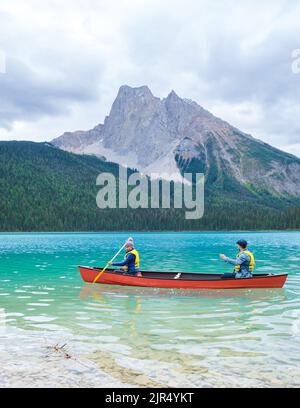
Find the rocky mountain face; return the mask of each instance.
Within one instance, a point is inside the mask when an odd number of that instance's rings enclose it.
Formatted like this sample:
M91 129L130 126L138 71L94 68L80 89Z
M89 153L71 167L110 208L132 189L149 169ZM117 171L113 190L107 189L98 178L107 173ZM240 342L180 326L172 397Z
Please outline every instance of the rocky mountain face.
M175 179L185 172L201 172L205 174L207 186L213 189L238 194L260 195L266 193L277 196L300 197L300 159L277 149L241 131L213 115L191 100L182 99L173 91L164 99L155 97L147 86L135 88L122 85L113 104L109 115L105 119L104 124L97 125L94 129L87 131L68 132L53 140L52 144L64 150L75 153L104 156L107 160L138 169L145 174Z

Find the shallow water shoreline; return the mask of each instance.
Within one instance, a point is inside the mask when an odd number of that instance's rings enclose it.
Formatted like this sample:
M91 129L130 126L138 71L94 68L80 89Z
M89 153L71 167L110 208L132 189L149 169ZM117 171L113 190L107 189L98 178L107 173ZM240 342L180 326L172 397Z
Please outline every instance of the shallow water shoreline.
M77 264L96 265L111 256L111 249L118 246L130 233L85 234L81 233L0 234L0 254L1 258L0 283L0 387L107 387L226 387L260 387L299 387L300 381L300 233L268 233L246 233L257 258L257 273L289 271L289 277L284 289L230 290L183 290L119 287L83 284L77 268ZM153 260L160 259L159 269L167 271L171 268L179 271L185 267L188 258L190 270L202 272L217 270L225 272L228 266L219 261L218 253L234 254L235 233L147 233L133 234L140 249L144 269L154 267Z

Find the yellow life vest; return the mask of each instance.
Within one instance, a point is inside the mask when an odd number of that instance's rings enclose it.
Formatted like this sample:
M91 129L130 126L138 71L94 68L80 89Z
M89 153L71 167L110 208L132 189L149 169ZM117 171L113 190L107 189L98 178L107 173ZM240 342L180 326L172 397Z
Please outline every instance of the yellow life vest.
M243 253L244 253L250 256L250 263L248 269L248 270L251 274L254 270L255 264L255 259L253 254L248 250L244 250L237 254L237 258ZM240 272L241 267L240 265L236 265L235 268L235 272Z
M131 253L131 254L135 255L135 269L138 270L140 266L140 259L139 254L137 250L133 249L133 250L127 252L124 258L125 260L127 257L127 255ZM126 264L123 268L125 272L126 271L128 270L128 266Z

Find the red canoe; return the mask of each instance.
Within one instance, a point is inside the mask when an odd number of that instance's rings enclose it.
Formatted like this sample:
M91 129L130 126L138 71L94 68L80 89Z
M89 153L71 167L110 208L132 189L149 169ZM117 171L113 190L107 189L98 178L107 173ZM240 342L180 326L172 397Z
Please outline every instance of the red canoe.
M161 272L141 271L142 277L124 275L123 271L111 269L107 269L95 283L129 286L151 287L158 288L193 289L212 289L255 288L282 288L287 278L287 273L278 275L266 274L255 274L252 278L242 279L222 279L222 274L183 273L178 279L174 279L178 272ZM84 281L92 283L102 269L93 267L79 266L80 275Z

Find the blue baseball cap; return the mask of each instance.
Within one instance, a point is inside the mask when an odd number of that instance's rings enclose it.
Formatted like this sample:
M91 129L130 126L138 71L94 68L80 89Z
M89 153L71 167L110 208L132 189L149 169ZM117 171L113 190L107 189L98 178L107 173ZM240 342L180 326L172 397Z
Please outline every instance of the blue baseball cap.
M248 244L246 240L240 239L242 240L239 240L235 243L241 246L242 248L246 248Z

